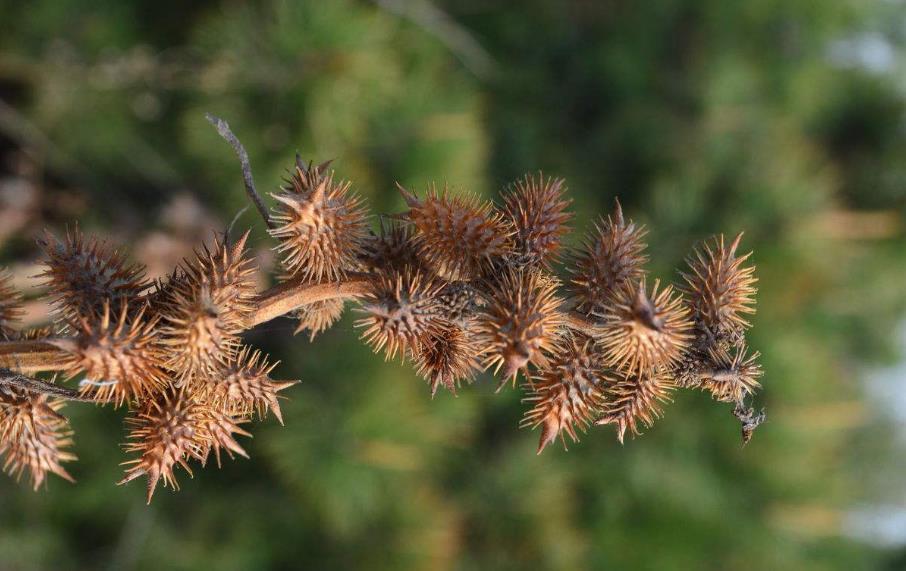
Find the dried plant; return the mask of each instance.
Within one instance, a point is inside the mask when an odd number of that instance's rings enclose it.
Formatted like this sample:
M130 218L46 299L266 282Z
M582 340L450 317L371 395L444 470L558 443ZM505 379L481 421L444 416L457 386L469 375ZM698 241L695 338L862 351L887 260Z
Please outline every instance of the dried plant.
M722 235L703 245L690 256L682 290L645 279L644 229L625 218L620 206L598 223L581 248L569 255L571 277L564 288L554 273L569 217L564 181L539 174L518 180L503 196L503 206L432 187L421 197L399 186L408 210L381 220L378 232L371 232L363 205L325 164L304 164L298 157L270 212L255 189L245 150L223 120L208 117L239 155L245 186L283 257L277 286L256 292L256 269L246 251L247 234L232 240L228 233L183 262L164 279L150 284L142 267L128 263L125 256L74 230L60 240L49 233L39 241L45 255L47 295L55 304L53 327L24 331L16 327L22 295L0 277L0 445L6 470L17 478L27 471L37 488L50 472L71 480L62 464L71 460L71 432L59 409L65 399L127 408L126 481L146 477L148 502L159 484L177 489L176 470L227 456L247 456L237 438L249 435L247 424L271 411L282 424L281 397L296 381L271 378L277 364L242 341L244 331L281 316L293 317L312 340L341 318L346 302L358 302L363 341L388 358L409 359L433 396L441 388L454 392L487 368L500 377L500 388L519 383L527 393L523 426L540 429L539 453L556 439L577 441L580 433L596 425L614 424L619 441L654 423L675 388L704 389L718 402L732 403L746 443L765 415L748 406L762 376L757 353L746 350L745 337L755 303L754 268L739 251L741 234L727 246ZM80 383L77 390L29 375L57 371Z

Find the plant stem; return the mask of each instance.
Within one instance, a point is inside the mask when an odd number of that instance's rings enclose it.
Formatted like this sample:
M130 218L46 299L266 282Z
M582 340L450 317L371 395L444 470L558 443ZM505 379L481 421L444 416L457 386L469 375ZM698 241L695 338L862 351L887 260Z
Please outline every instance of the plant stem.
M351 299L365 294L368 282L366 274L354 274L349 278L341 281L316 284L305 283L297 278L277 285L259 294L255 311L247 323L250 328L291 312L303 306L320 301L337 298ZM0 341L0 368L5 368L29 374L38 372L60 370L64 365L68 353L62 348L74 342L74 338L49 338L44 340L14 341Z

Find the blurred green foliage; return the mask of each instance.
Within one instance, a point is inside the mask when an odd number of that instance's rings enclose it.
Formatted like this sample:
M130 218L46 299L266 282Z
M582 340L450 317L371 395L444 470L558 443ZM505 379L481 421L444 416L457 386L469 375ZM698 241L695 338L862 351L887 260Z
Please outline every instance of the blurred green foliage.
M125 234L153 226L165 198L187 188L228 221L245 202L235 156L203 118L206 110L227 119L248 148L260 189L275 189L296 151L317 160L332 159L378 213L400 208L393 181L420 188L434 180L492 195L510 180L535 169L567 178L576 214L572 244L617 195L633 217L649 226L654 275L669 280L697 239L742 229L760 272L759 310L750 341L763 355L767 423L743 451L729 408L684 391L645 437L619 446L609 429L594 429L580 444L534 456L537 434L516 430L523 409L517 390L495 395L487 377L459 394L430 399L427 388L407 367L381 361L357 341L350 316L311 345L280 320L248 335L282 361L280 376L304 380L285 405L286 427L261 423L247 447L253 457L181 478L181 493L160 492L148 509L140 486L113 487L119 476L121 412L69 405L80 457L75 488L56 479L39 495L10 482L0 483L0 569L441 569L844 570L884 566L888 555L841 533L848 508L875 497L862 483L877 458L855 452L861 434L876 424L861 394L859 362L895 358L894 329L906 308L906 243L901 228L906 200L906 154L900 1L540 1L490 3L474 0L352 2L235 2L0 0L0 98L28 128L0 116L0 141L41 148L49 175L78 187L88 202L81 225ZM879 231L870 215L895 222L890 232ZM4 255L30 251L14 240ZM257 244L267 241L260 222L254 221ZM864 38L883 43L866 53Z

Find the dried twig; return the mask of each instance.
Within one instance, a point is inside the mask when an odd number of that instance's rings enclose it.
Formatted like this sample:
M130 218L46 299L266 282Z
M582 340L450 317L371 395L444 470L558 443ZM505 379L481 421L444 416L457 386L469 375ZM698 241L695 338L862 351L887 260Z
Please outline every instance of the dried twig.
M239 158L244 183L247 194L258 210L268 228L273 228L274 226L270 218L268 211L256 189L255 186L247 152L242 144L234 134L226 121L207 112L206 118L217 130L221 137L231 145Z

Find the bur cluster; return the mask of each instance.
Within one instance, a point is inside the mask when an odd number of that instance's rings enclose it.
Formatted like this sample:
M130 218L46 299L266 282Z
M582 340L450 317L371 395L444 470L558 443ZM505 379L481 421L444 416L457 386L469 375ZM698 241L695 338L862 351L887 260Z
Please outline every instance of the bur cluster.
M576 250L563 247L571 217L565 181L530 173L505 190L498 204L461 191L429 186L422 190L398 187L406 209L374 221L351 187L324 164L315 165L296 160L264 216L281 264L274 288L257 292L258 271L247 251L247 236L220 236L185 260L164 279L152 281L121 252L76 230L58 238L49 233L38 242L44 254L46 294L53 301L53 325L33 332L16 327L22 300L8 276L0 278L0 352L7 366L0 378L0 452L5 470L17 478L27 473L37 489L50 473L71 479L63 465L74 460L72 431L60 410L65 399L124 409L124 483L144 477L149 503L159 484L178 489L177 474L228 457L247 456L242 444L252 422L272 414L282 423L280 400L295 381L274 379L277 364L243 341L243 332L280 314L293 320L310 341L339 321L347 305L356 305L356 327L361 338L376 353L411 364L433 398L495 375L499 391L522 390L526 411L521 425L540 430L539 453L552 443L574 441L591 428L611 426L620 442L652 425L677 389L698 389L729 405L741 422L745 442L764 417L749 406L763 371L745 342L755 305L756 281L749 254L740 254L741 234L728 241L721 235L702 243L690 255L676 285L648 276L645 229L626 218L618 201L611 212L597 221ZM36 371L59 371L59 380L41 380L24 375ZM28 367L18 367L17 358L28 358Z

